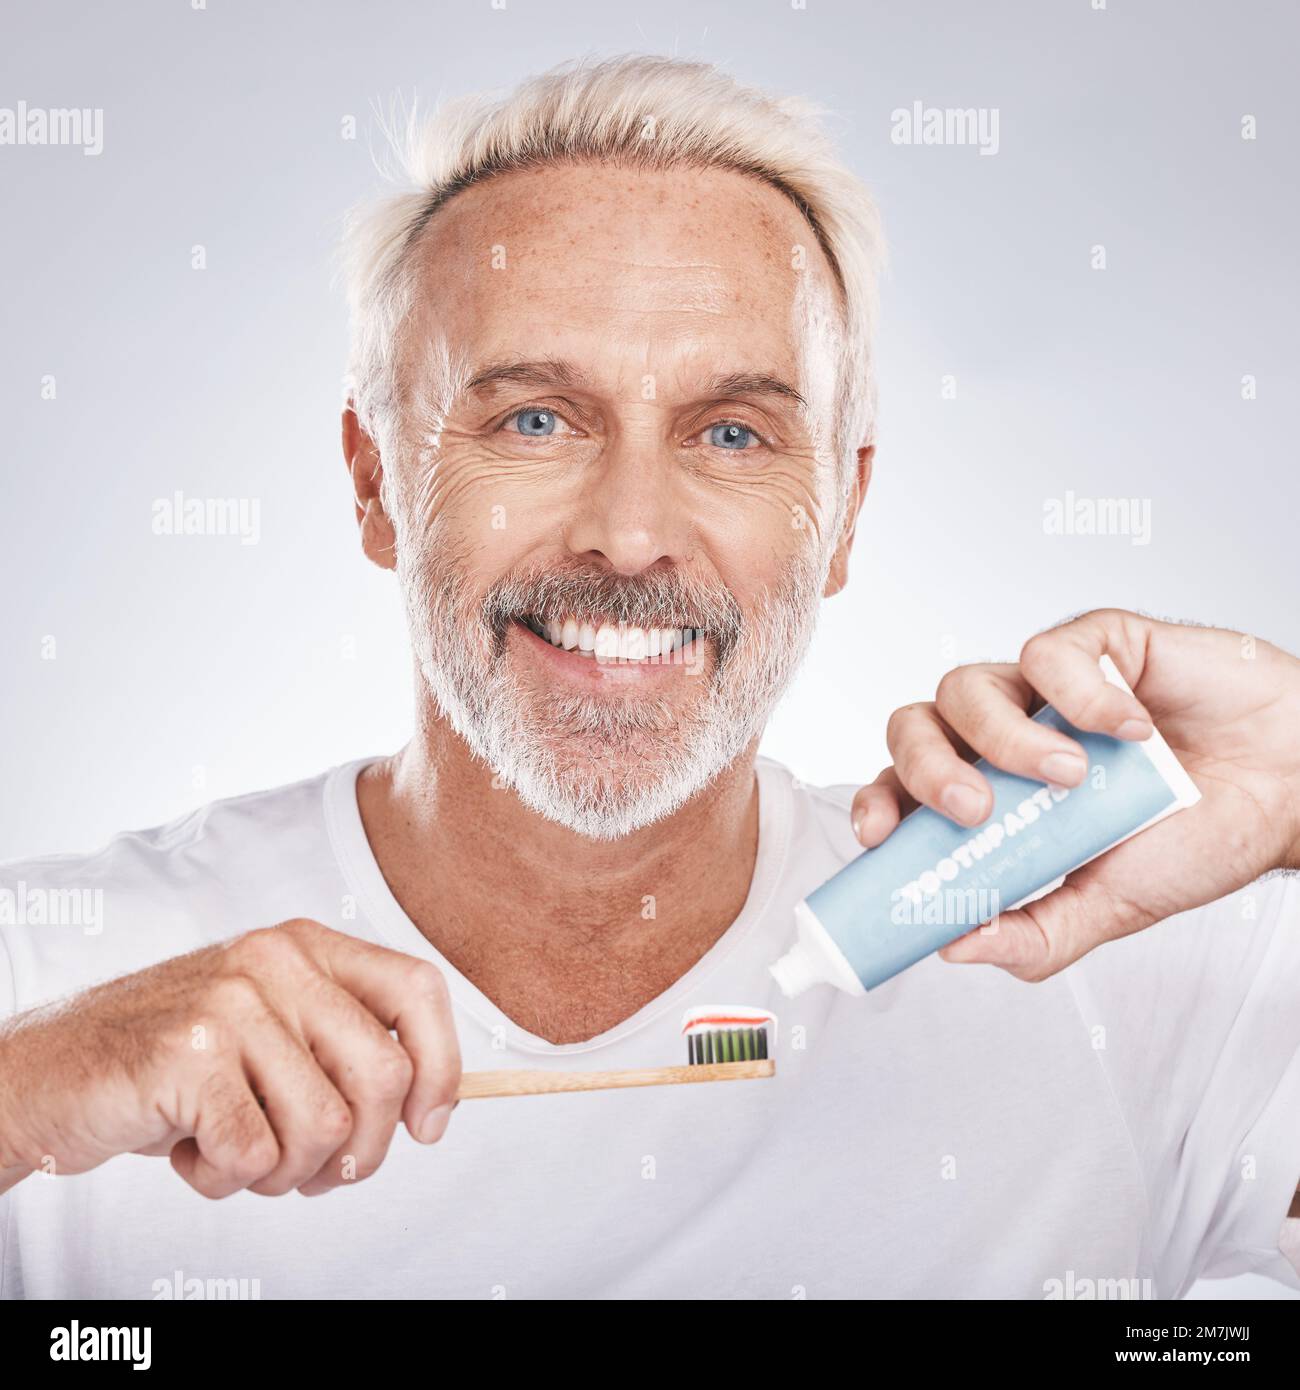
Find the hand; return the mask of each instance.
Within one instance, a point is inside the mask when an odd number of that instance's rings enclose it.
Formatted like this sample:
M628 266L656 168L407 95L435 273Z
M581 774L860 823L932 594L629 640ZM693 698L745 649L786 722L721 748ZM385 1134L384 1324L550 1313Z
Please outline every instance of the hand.
M383 1160L400 1117L417 1140L433 1144L446 1128L460 1078L460 1058L445 982L433 965L297 919L171 960L88 991L65 1004L17 1017L0 1034L0 1190L37 1168L67 1174L87 1171L120 1153L170 1154L174 1170L202 1195L218 1198L244 1188L263 1195L316 1194L372 1174Z
M887 742L894 762L854 798L854 825L862 845L871 849L887 838L902 816L922 803L964 826L978 826L992 811L992 788L968 761L980 757L1013 774L1074 787L1086 779L1087 761L1080 743L1031 721L1029 714L1048 702L1080 730L1139 740L1150 733L1153 720L1203 794L1201 800L1077 870L1054 892L955 941L940 952L946 961L994 963L1025 980L1042 980L1102 943L1226 895L1271 869L1300 867L1300 662L1271 645L1233 632L1153 621L1122 610L1097 610L1029 639L1017 663L968 665L946 674L932 703L905 706L890 718ZM1107 651L1138 698L1106 682L1096 662Z

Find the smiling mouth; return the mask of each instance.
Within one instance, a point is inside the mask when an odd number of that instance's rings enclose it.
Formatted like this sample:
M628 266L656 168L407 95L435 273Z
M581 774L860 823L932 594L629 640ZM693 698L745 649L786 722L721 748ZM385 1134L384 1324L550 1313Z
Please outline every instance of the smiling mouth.
M643 627L607 620L598 616L582 617L573 614L558 620L545 620L533 615L524 615L514 620L559 650L604 663L678 662L701 646L708 633L703 629L688 627L677 628Z

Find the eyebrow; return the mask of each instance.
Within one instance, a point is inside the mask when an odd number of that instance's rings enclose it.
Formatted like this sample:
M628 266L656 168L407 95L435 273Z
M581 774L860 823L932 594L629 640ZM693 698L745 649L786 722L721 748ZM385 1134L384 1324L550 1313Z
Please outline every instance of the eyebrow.
M802 408L807 408L807 402L804 396L791 385L771 375L762 373L739 373L714 378L707 386L705 394L713 396L772 395L792 400Z
M466 392L480 391L501 383L519 384L540 387L559 385L575 389L588 388L589 382L585 374L571 364L561 359L545 358L527 361L517 361L494 364L475 373L463 387ZM805 397L791 385L772 375L764 373L732 373L714 377L704 383L703 397L774 396L791 400L804 410L808 407Z
M464 391L477 391L499 383L508 383L540 386L556 384L575 388L585 387L587 383L585 375L561 359L547 358L530 361L517 361L497 364L487 367L473 375L464 387Z

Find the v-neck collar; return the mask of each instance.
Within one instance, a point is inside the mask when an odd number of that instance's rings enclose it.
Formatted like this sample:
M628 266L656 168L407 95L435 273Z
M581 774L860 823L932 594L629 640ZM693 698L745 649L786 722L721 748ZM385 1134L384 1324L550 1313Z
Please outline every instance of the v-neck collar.
M324 812L332 847L342 876L376 933L393 949L433 962L445 977L453 1002L489 1030L503 1029L512 1049L544 1055L580 1054L611 1046L692 1000L699 1003L703 986L748 938L765 913L785 866L790 840L792 795L789 777L780 765L760 756L756 762L759 808L758 846L750 888L739 915L711 947L684 975L619 1024L589 1039L560 1045L533 1035L506 1014L421 935L394 896L381 871L365 833L355 792L359 772L378 759L371 757L340 765L327 776L324 788Z

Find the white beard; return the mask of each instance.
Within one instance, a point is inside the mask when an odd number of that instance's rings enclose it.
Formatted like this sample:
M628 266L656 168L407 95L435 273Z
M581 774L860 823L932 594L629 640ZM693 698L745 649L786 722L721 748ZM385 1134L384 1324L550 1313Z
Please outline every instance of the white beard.
M515 678L490 615L510 612L526 598L548 594L562 606L568 580L566 572L494 585L484 601L466 597L462 568L434 525L413 536L409 527L398 526L397 560L418 667L441 712L475 755L534 812L598 841L618 839L671 814L713 781L760 733L811 643L829 559L792 561L777 593L767 593L744 619L729 594L675 577L620 578L628 622L653 627L656 612L665 615L664 627L697 624L710 633L713 660L681 679L708 683L686 707L624 687L610 693L535 695Z

